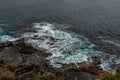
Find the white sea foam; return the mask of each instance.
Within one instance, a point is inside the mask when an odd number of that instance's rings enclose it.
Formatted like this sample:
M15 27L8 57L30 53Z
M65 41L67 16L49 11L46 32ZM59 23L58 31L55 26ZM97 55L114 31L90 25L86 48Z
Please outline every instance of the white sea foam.
M1 42L12 41L16 41L18 39L13 37L12 37L8 35L2 35L1 37L0 35L0 40Z
M34 48L39 49L45 49L47 52L52 54L52 56L50 56L46 59L50 60L52 66L53 64L54 68L55 66L59 67L62 65L56 63L68 64L73 63L76 63L74 64L80 63L84 61L88 61L87 59L92 56L97 56L103 53L99 52L101 51L97 51L93 49L92 50L93 44L88 41L88 39L83 36L78 35L74 33L71 33L59 30L54 29L55 25L49 24L50 23L43 24L39 23L35 23L34 25L34 29L38 32L32 33L27 33L22 36L27 37L32 37L36 35L37 35L38 38L40 37L44 38L44 36L50 36L45 39L33 39L32 38L27 40L26 43L28 45L32 45ZM57 39L57 41L51 40L48 38L51 37L54 39ZM52 46L51 44L52 41Z
M118 58L114 55L107 55L107 54L100 51L98 51L92 48L95 46L95 45L90 42L89 41L88 39L81 35L60 30L56 30L58 29L55 27L59 27L60 29L60 25L58 26L53 25L55 24L43 23L36 23L32 25L34 26L33 28L37 31L35 32L28 32L22 35L22 37L27 37L26 41L24 42L28 45L30 45L39 50L43 49L44 50L48 53L51 53L52 55L46 58L50 61L50 62L52 66L58 68L62 67L63 66L59 63L66 64L74 63L77 67L80 67L76 64L81 62L88 61L88 57L89 58L92 56L100 56L102 61L102 64L100 66L104 69L102 70L111 71L115 68L115 65L120 63L120 59ZM7 35L5 35L0 37L0 41L4 41L2 42L9 41L14 41L18 39ZM117 44L109 41L109 43L114 44L117 46L120 46ZM106 57L109 56L108 58Z
M120 59L115 55L105 55L102 59L102 64L100 64L100 65L103 70L113 73L114 75L116 71L116 67L118 67L115 65L120 64ZM110 57L107 57L108 56Z

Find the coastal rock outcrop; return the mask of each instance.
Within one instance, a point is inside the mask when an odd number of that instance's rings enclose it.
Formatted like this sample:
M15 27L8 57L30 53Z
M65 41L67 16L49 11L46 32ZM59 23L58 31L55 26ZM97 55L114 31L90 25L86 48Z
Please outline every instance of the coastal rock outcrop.
M100 64L100 61L98 57L93 57L91 58L92 62L93 63L89 64L83 63L77 65L80 67L77 67L74 63L73 65L69 64L63 64L63 67L58 69L59 68L53 68L50 64L50 63L47 59L46 60L47 56L51 55L50 53L46 53L45 51L41 49L41 50L36 49L32 46L25 43L26 41L26 40L30 39L29 37L27 38L22 38L15 40L17 41L13 41L1 42L0 45L0 76L1 80L7 79L8 80L12 80L16 79L23 80L21 79L28 80L61 80L59 79L63 78L63 80L69 80L75 79L77 80L81 79L81 80L87 77L88 77L88 80L92 80L96 78L98 76L95 74L100 72L101 74L102 70L100 68L96 67L96 66ZM52 45L58 39L55 39L51 37L49 37L52 43L48 43ZM36 38L38 36L35 36L31 38L37 39L41 39L48 38L46 35L46 37ZM70 75L72 78L70 79ZM81 75L82 74L84 75ZM80 75L82 76L79 76Z

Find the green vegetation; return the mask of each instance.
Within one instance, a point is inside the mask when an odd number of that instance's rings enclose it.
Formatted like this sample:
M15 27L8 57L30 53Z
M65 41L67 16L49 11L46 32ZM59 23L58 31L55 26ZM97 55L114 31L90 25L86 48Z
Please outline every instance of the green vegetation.
M114 75L102 78L102 80L120 80L120 74L116 74L118 75Z
M117 70L117 74L108 76L103 77L101 80L120 80L120 66Z

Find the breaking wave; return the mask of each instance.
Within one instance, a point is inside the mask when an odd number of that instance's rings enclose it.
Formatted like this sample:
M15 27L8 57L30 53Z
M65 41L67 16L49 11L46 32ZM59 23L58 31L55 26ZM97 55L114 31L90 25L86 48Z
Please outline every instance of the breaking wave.
M44 24L39 23L35 23L34 25L34 29L38 32L34 33L27 33L22 36L25 37L32 37L37 36L37 38L43 38L41 39L28 39L26 42L26 44L31 45L35 48L38 49L45 49L47 52L52 54L52 56L50 56L46 59L50 60L52 66L53 65L55 67L61 67L61 65L56 63L61 63L65 64L76 63L74 64L80 63L84 61L88 61L88 58L91 56L97 56L102 53L99 51L97 51L91 48L94 46L94 45L88 41L88 39L83 36L78 35L74 33L71 33L59 30L56 30L54 25L48 23Z
M30 45L39 50L43 49L44 50L48 53L51 53L52 55L46 58L50 61L50 62L52 66L58 68L62 67L61 63L62 64L66 64L75 63L73 64L77 65L77 63L86 62L88 62L88 58L92 57L93 56L97 56L101 57L102 63L100 66L105 70L110 71L108 70L113 70L113 66L115 69L115 65L120 63L120 59L118 57L117 59L115 55L107 55L107 54L100 51L98 51L92 48L95 46L95 45L90 42L87 38L81 35L76 34L76 33L64 31L65 30L57 30L63 27L59 26L57 26L53 24L45 23L34 23L33 26L33 30L34 28L35 32L29 32L25 33L20 37L28 37L28 39L24 42L28 45ZM1 41L14 41L18 38L14 38L7 35L5 35L0 38Z

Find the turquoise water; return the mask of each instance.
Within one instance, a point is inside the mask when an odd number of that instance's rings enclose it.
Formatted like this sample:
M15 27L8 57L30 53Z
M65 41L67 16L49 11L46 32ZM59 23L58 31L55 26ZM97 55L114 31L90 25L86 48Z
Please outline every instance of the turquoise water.
M3 35L7 34L6 33L6 31L4 29L0 28L0 36Z

